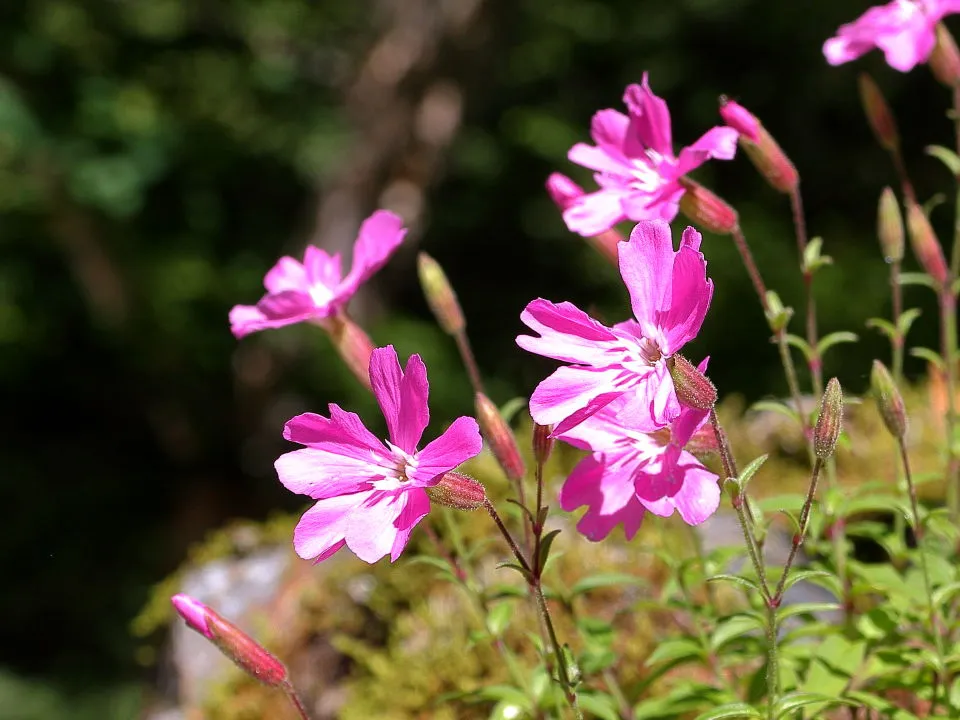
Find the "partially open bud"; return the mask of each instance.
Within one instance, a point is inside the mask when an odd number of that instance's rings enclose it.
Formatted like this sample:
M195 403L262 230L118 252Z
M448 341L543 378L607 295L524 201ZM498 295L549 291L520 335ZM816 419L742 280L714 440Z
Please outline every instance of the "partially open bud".
M489 443L498 462L510 480L521 480L525 475L525 467L513 432L502 416L494 403L484 393L476 393L475 400L475 407L478 421L483 434Z
M684 187L685 191L680 200L679 208L694 224L718 234L731 234L738 224L738 215L732 207L715 194L698 183L686 177L681 177L678 182Z
M720 113L725 122L740 133L739 144L757 169L774 189L789 194L796 190L799 182L799 176L795 167L779 145L756 117L736 102L728 100L724 95L720 97Z
M533 451L535 459L539 465L545 465L551 455L555 440L551 437L552 427L535 424L533 434Z
M267 685L276 687L285 684L288 679L288 671L282 662L249 636L210 608L197 600L185 594L178 594L171 597L171 602L190 627L205 637L244 671Z
M676 394L681 404L700 410L709 410L715 406L717 399L717 391L714 385L700 370L680 354L672 356L669 364L671 376L673 380Z
M484 485L472 478L458 472L450 471L443 474L439 482L435 485L424 488L432 501L458 510L469 511L482 507L486 500Z
M348 367L354 374L368 389L372 388L369 376L369 368L373 345L368 335L346 315L341 313L325 320L323 325L327 330L338 352Z
M878 234L881 247L885 260L889 263L902 261L904 253L904 230L902 216L897 198L891 187L886 187L881 194L878 207Z
M842 425L843 401L841 386L836 378L831 378L827 385L821 402L819 414L814 433L814 450L817 457L821 459L827 459L833 454L838 440Z
M926 215L920 206L914 202L908 201L907 206L907 227L913 252L924 271L931 277L938 288L944 287L948 281L949 273L945 258L939 241Z
M878 141L883 148L891 152L896 151L899 147L899 135L894 117L878 86L868 74L862 72L859 78L859 88L862 104L868 121Z
M942 21L936 27L936 44L928 62L930 69L937 80L951 89L960 83L960 52L953 37Z
M463 331L467 325L456 295L440 265L431 257L425 253L421 252L418 257L418 272L421 285L428 304L442 329L450 335L455 335Z
M871 388L884 424L888 430L895 438L902 439L905 435L907 427L907 417L903 399L892 377L886 367L879 361L875 359L871 373Z

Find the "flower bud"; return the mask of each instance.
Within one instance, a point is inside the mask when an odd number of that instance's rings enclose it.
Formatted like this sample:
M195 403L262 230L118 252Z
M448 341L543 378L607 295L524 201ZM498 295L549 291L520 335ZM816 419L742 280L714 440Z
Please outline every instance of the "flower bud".
M475 398L475 406L478 422L484 435L489 443L498 462L510 480L521 480L525 475L525 467L514 434L495 405L485 394L477 392Z
M831 378L827 385L821 401L820 409L814 433L814 450L817 457L824 460L830 457L833 453L841 430L843 410L843 398L840 384L836 378Z
M696 367L680 354L672 356L669 366L677 397L681 404L700 410L709 410L715 406L717 399L717 390L711 381Z
M927 217L921 207L914 202L908 200L907 207L907 227L913 252L924 271L931 277L938 288L943 288L948 281L949 273L944 255L938 239Z
M903 399L892 377L886 367L880 361L875 360L872 368L870 381L872 391L885 426L895 438L902 439L905 435L907 427L907 418Z
M190 627L205 637L244 671L267 685L276 687L285 684L288 679L288 671L282 662L245 633L204 604L185 594L178 594L171 597L171 602Z
M706 424L696 430L686 444L684 448L696 456L701 457L719 453L719 444L718 444L715 431L711 424Z
M903 259L904 251L904 231L902 217L898 201L892 189L886 186L881 195L878 207L878 234L881 247L886 263L899 262Z
M779 145L756 117L737 103L721 97L720 114L728 125L740 133L739 144L758 171L774 189L787 194L794 192L799 184L799 176L795 167Z
M533 440L533 451L536 462L541 466L546 464L552 452L555 441L551 434L552 430L551 426L545 426L534 423Z
M335 347L347 366L354 374L368 389L372 388L369 376L369 366L373 348L373 344L368 335L346 315L341 313L325 320L323 326L328 332Z
M864 72L859 77L859 88L862 104L868 121L880 145L891 153L899 148L899 137L895 120L891 111L879 88L870 76Z
M486 500L484 485L472 478L458 472L450 471L443 474L437 484L424 488L432 501L458 510L469 511L483 506Z
M428 304L442 329L450 335L456 335L465 329L466 323L456 295L440 265L426 253L420 252L418 258L418 272L421 285Z
M928 60L928 64L935 78L945 86L952 88L960 83L960 52L953 37L942 21L936 28L936 45Z
M686 190L680 200L679 208L694 224L717 234L731 234L738 224L738 216L735 210L718 196L698 183L686 177L680 177L679 182Z

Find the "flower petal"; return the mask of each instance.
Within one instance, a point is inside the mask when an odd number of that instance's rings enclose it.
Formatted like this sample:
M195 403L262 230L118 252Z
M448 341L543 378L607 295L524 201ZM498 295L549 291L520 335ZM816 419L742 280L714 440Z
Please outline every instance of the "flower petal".
M565 211L579 200L585 193L583 189L568 177L560 173L553 172L548 178L546 182L546 188L551 198L561 211Z
M632 309L645 337L654 337L658 335L660 312L669 296L672 279L674 259L673 242L669 225L661 220L640 221L631 232L630 241L619 245L619 262L621 275L630 295Z
M275 294L268 294L255 306L236 305L231 311L229 317L232 332L236 338L241 338L251 333L267 329L274 329L309 320L316 317L322 317L325 313L317 309L309 296L297 291L288 290Z
M453 469L462 463L478 454L482 449L482 440L476 420L462 415L454 421L440 436L425 446L416 456L417 469L408 478L420 486L428 486L443 473Z
M682 149L678 158L676 173L678 176L687 174L710 159L730 160L735 156L739 134L735 129L725 126L715 126L709 130L694 143Z
M405 508L407 491L376 491L368 495L362 507L357 508L345 521L345 537L348 548L362 560L371 564L391 552L396 542L398 533L396 522Z
M668 106L664 100L651 92L648 80L648 74L644 73L641 85L632 84L625 90L624 101L630 112L631 139L628 143L627 152L632 156L642 156L647 148L652 149L661 155L673 157L671 121Z
M675 256L671 272L672 284L669 305L659 319L664 345L660 348L665 355L672 355L690 341L694 339L699 332L711 302L714 288L713 281L706 278L706 261L702 253L685 244Z
M590 365L607 365L614 361L610 357L610 348L619 342L612 331L569 302L555 303L540 298L530 302L520 316L521 321L532 330L539 333L540 337L522 335L517 337L516 342L522 348L530 352L561 361Z
M626 538L631 540L640 527L644 512L642 505L636 500L630 475L630 467L619 464L606 464L603 456L595 454L582 459L571 473L561 489L559 501L562 508L568 512L586 504L588 509L576 526L578 530L591 541L603 540L617 524L623 524Z
M429 512L430 508L429 498L426 493L412 488L403 495L406 504L394 523L397 530L391 550L390 555L391 562L395 562L405 547L414 528Z
M339 253L331 255L319 248L310 245L305 249L304 266L307 282L311 285L321 285L331 290L335 289L341 281L341 257Z
M316 558L317 562L329 557L344 545L347 523L351 515L361 507L371 493L367 492L333 497L319 501L306 511L298 523L294 532L294 547L300 557L306 559Z
M349 273L344 279L337 291L337 299L344 302L355 293L357 288L385 264L387 260L402 242L407 231L403 226L403 221L397 214L379 209L362 223L354 246L352 265Z
M391 441L407 453L415 453L423 433L429 422L428 394L429 390L426 367L419 355L415 354L409 357L401 382L400 391L397 436Z
M280 258L271 270L267 272L263 283L269 293L274 294L286 291L299 291L305 293L310 289L304 265L290 256L285 256Z
M633 377L626 377L622 367L612 367L600 369L575 366L562 366L540 383L531 396L529 406L531 415L539 425L557 425L555 432L562 433L593 414L628 390L630 385L623 386L619 384L625 380L637 382Z
M369 374L374 395L380 407L386 421L391 442L397 445L400 432L401 385L403 380L403 374L396 351L392 344L381 348L375 348L371 353Z
M629 161L624 152L630 121L627 116L613 109L605 109L595 113L591 122L591 135L599 148L609 157L615 160L621 165L629 166Z
M623 201L629 190L625 181L621 186L613 186L591 193L586 194L571 203L563 213L563 219L569 230L585 237L591 237L609 230L628 216L624 212Z
M372 482L385 476L387 470L369 461L364 461L337 454L311 448L305 448L282 454L275 462L275 468L281 483L292 492L309 496L318 500L369 490Z
M390 456L385 447L363 424L358 415L343 410L333 402L329 406L330 419L314 413L304 413L294 417L285 424L283 436L287 440L325 451L347 455L359 460L370 460L372 455Z

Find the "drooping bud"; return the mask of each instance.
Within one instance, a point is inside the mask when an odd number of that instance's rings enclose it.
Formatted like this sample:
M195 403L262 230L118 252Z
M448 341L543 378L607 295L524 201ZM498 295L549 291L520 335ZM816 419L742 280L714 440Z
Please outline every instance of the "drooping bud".
M282 662L248 635L207 606L190 596L178 593L171 598L171 602L190 627L212 642L220 651L246 672L267 685L274 687L284 685L288 679L288 671Z
M428 304L442 329L450 335L456 335L464 330L466 326L465 319L455 293L440 265L431 257L422 251L418 256L418 272L421 285Z
M709 410L715 406L717 399L717 391L715 386L700 370L681 355L677 354L670 359L669 366L677 397L681 404L700 410Z
M905 436L907 427L907 418L904 401L892 377L886 367L879 361L875 359L871 373L871 388L884 424L890 433L896 438L901 439Z
M960 52L952 35L942 22L936 26L936 44L928 62L930 68L935 78L941 83L949 88L953 88L960 83Z
M738 216L735 210L718 196L698 183L686 177L681 177L678 182L686 189L680 200L679 208L694 224L717 234L731 234L738 224Z
M476 480L459 472L447 471L440 479L438 483L425 489L430 499L434 502L457 510L470 511L482 507L486 500L486 496L484 486Z
M886 187L881 194L878 207L878 234L881 247L885 260L889 263L902 261L904 253L904 230L902 216L897 198L891 187Z
M796 168L779 145L756 117L742 106L721 96L720 101L720 113L726 123L740 133L739 144L758 171L774 189L787 194L794 192L799 184L799 176Z
M475 407L477 418L483 434L489 443L498 462L508 478L515 481L522 479L525 475L525 468L514 433L503 418L496 406L485 394L477 392L475 396Z
M552 427L541 425L534 423L533 440L533 451L536 462L541 466L546 464L552 452L555 442L554 438L551 437Z
M931 277L938 288L944 287L948 281L949 273L945 258L939 241L926 215L920 206L914 202L908 200L907 207L907 228L913 252L924 271Z
M328 332L338 352L348 367L354 374L368 389L372 388L369 375L369 366L373 348L373 344L369 337L360 327L344 314L341 313L324 321L323 326Z
M814 434L814 450L817 457L824 460L830 457L833 453L841 430L843 410L843 400L841 386L836 378L831 378L827 385L823 395Z
M868 121L880 145L888 151L893 152L899 148L899 136L894 116L880 90L872 78L867 73L862 73L859 77L859 88L862 104Z

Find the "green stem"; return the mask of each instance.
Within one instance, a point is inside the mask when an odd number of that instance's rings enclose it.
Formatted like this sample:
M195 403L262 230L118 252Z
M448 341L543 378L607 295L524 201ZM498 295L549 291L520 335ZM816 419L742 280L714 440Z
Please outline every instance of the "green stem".
M894 381L898 384L902 379L904 349L905 339L900 330L900 320L903 310L902 287L900 283L901 261L896 260L891 262L890 271L890 283L892 298L892 312L895 331L894 336L891 340L892 348L892 373Z
M767 314L769 307L766 287L739 224L737 224L731 232L735 245L756 292L765 314Z
M811 355L808 360L808 366L811 374L814 396L821 396L823 391L822 370L822 361L818 349L818 336L815 300L813 289L813 272L805 267L805 253L807 246L807 234L803 208L802 198L798 185L790 193L791 205L796 238L806 294L806 340L811 351Z
M806 439L809 457L812 464L813 454L811 427L808 415L802 405L802 399L795 365L787 342L785 329L781 329L776 333L775 338L788 387L791 397L800 420L805 439Z
M287 680L282 683L281 687L284 692L297 712L298 715L301 720L311 720L310 714L307 711L301 699L290 681Z
M790 551L787 559L773 599L773 603L776 607L781 604L785 590L785 584L797 554L805 538L808 527L810 513L815 497L821 470L823 466L823 460L817 456L812 470L810 482L800 518L798 532L794 535Z
M957 420L956 398L957 378L957 299L951 288L945 287L940 292L941 342L941 353L945 366L946 394L947 408L945 422L947 461L945 477L948 506L955 523L960 517L960 488L958 476L958 459L956 451L955 431Z
M469 341L465 331L461 330L454 335L457 347L469 377L472 386L475 392L485 394L478 366Z

